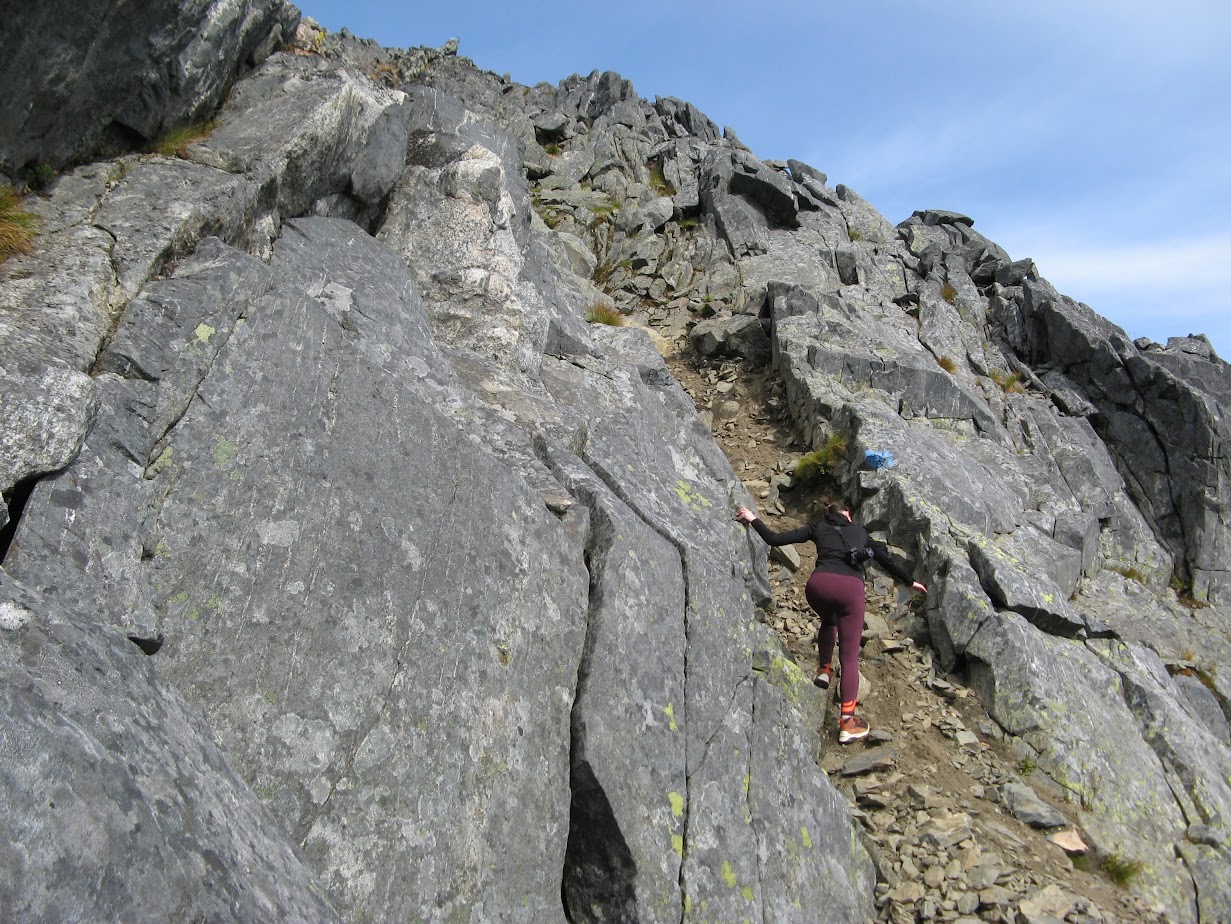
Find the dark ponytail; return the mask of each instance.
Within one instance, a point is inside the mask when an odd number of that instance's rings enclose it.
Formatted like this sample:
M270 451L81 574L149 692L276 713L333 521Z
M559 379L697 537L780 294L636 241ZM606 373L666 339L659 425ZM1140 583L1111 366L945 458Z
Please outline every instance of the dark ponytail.
M826 504L825 511L828 516L842 516L850 512L850 507L844 503L836 502Z

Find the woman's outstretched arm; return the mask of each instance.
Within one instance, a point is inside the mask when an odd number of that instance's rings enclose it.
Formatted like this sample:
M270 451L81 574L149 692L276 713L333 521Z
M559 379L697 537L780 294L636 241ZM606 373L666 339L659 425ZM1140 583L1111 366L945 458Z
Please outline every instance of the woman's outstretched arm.
M737 511L736 519L741 522L753 527L765 542L771 546L780 546L812 540L812 530L810 526L806 526L791 530L778 533L771 530L749 508L742 507Z
M895 564L889 555L885 544L869 538L869 545L874 554L874 560L883 570L900 583L907 585L917 592L927 593L927 587L914 579Z

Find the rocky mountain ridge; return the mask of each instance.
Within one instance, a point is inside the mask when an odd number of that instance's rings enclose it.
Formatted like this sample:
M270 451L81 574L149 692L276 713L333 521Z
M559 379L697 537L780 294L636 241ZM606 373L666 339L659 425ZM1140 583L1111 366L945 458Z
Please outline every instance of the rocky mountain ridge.
M4 498L13 522L0 584L7 708L5 786L6 904L36 918L451 920L810 920L872 917L878 876L846 803L816 761L824 705L779 642L763 549L729 519L752 496L711 437L740 407L720 401L703 420L661 356L692 348L770 363L782 384L782 408L809 449L846 440L830 475L932 590L921 623L942 672L959 671L1014 748L1072 801L1072 817L1099 851L1140 865L1132 889L1172 920L1221 920L1230 910L1228 705L1226 366L1200 338L1137 344L978 234L964 215L924 210L896 228L811 166L764 163L693 107L671 98L648 104L614 73L525 88L441 50L396 51L300 22L287 4L251 1L238 11L215 3L178 11L218 27L218 84L235 81L211 131L178 158L127 155L67 170L40 201L39 251L0 267ZM1011 921L1009 905L928 902L926 894L880 912ZM229 37L260 21L279 39L240 54ZM154 125L196 117L173 93L167 106ZM586 324L609 306L643 328ZM153 738L172 750L136 759L131 742ZM892 452L896 466L871 471L865 451ZM6 173L24 169L23 154L4 151ZM130 866L151 871L148 883L123 879Z

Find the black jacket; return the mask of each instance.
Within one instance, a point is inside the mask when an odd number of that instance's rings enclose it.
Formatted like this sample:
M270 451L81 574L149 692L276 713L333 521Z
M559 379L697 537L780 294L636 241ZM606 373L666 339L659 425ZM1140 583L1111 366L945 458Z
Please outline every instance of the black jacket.
M871 548L876 562L884 571L903 584L910 585L914 579L903 571L892 561L884 544L871 538L861 525L847 521L846 516L832 516L793 530L777 533L770 530L759 517L750 524L768 545L779 546L810 541L816 545L817 557L814 572L836 573L864 578L863 572L849 563L847 552L849 548Z

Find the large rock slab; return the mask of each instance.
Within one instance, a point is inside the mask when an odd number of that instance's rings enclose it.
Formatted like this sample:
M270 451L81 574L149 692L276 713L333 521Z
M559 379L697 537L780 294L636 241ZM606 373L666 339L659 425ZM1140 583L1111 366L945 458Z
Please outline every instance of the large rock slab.
M92 379L82 373L52 366L38 368L8 360L0 369L0 491L8 497L17 485L37 476L56 471L68 465L76 455L97 411L98 401ZM7 509L0 505L0 527L8 522Z
M280 824L233 771L201 715L153 668L153 663L121 633L51 604L0 572L0 735L6 759L0 772L0 895L7 917L14 920L206 920L239 924L256 920L340 921Z
M168 676L209 715L234 764L295 837L338 905L381 919L421 915L436 907L519 907L526 922L557 916L568 819L569 716L584 630L585 570L573 525L559 523L522 479L486 454L413 383L449 378L402 260L349 223L316 219L284 234L271 268L275 282L222 347L189 407L159 446L160 464L113 479L116 501L92 503L65 535L54 489L47 489L40 540L101 549L109 534L86 525L124 499L140 509L146 483L156 496L144 516L141 549L128 548L129 576L141 582L167 644L159 655ZM17 567L35 573L54 556L37 554L32 518ZM504 528L475 532L460 525L487 522L493 509L503 509ZM415 834L393 844L385 835L393 818ZM483 889L463 888L462 882L482 879ZM70 586L44 579L66 595Z
M1178 919L1195 920L1195 895L1190 874L1180 862L1156 849L1158 843L1177 843L1187 829L1184 813L1173 795L1167 770L1143 737L1136 718L1127 705L1123 677L1086 647L1042 634L1018 615L999 616L985 622L965 648L972 684L996 721L1031 748L1034 763L1071 793L1074 801L1082 807L1081 826L1106 850L1142 863L1139 887Z
M371 220L375 215L373 208L390 192L403 167L407 134L403 92L381 88L317 57L280 54L271 57L252 77L238 85L227 99L219 126L187 152L194 161L232 174L243 175L259 190L260 213L253 218L260 224L258 247L266 252L283 218L303 215L319 201L345 195L354 200L349 217Z

